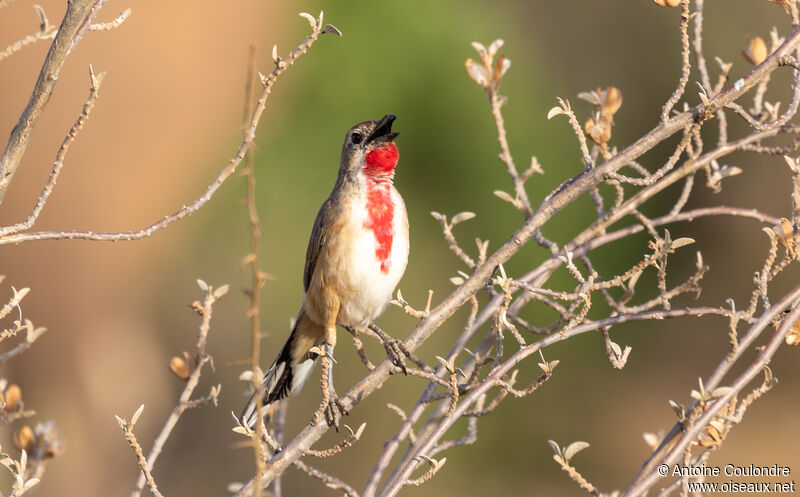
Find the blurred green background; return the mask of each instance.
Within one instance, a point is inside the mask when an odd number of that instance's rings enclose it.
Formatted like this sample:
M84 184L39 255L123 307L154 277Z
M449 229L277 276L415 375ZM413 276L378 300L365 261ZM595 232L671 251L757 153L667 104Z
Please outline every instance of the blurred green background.
M545 119L557 96L569 99L582 122L592 109L575 94L610 84L621 89L625 102L616 116L613 144L623 148L654 126L679 77L678 9L660 8L645 0L533 2L373 2L315 1L274 4L252 0L221 5L181 1L161 5L134 4L132 17L116 32L89 34L68 63L49 109L0 214L3 225L25 216L43 183L56 148L87 95L86 64L108 71L97 109L70 153L64 175L40 222L42 228L124 230L142 227L196 197L233 154L241 138L241 113L248 42L258 41L258 70L271 71L270 48L275 42L283 55L309 32L297 11L320 12L345 34L340 40L326 35L276 83L258 132L256 154L263 269L276 277L264 287L262 365L266 368L284 341L302 297L301 277L306 245L316 211L334 183L342 137L354 123L395 113L401 157L395 180L408 205L412 242L410 262L400 287L411 304L422 308L430 288L436 304L454 288L448 280L465 267L449 252L431 212L475 211L477 218L455 228L462 246L475 255L473 238L490 239L490 250L502 244L523 221L520 214L491 193L512 188L498 151L488 100L464 70L464 59L477 56L468 43L505 39L501 52L513 61L500 91L509 98L504 113L512 153L520 170L536 155L547 174L530 179L528 193L535 206L553 188L582 169L579 151L566 118ZM111 414L129 417L141 402L147 406L136 430L147 452L183 385L165 369L169 357L193 346L198 321L184 305L200 297L194 278L216 285L231 283L233 291L217 305L208 344L217 369L204 373L199 395L218 382L224 386L219 407L188 411L176 429L155 469L155 477L165 495L221 495L230 481L244 481L253 472L252 451L237 448L229 412L242 408L244 384L237 380L250 345L243 293L250 277L239 266L249 247L242 179L232 178L201 212L144 241L130 243L48 242L1 248L6 285L33 287L24 305L25 315L50 330L31 351L4 367L1 375L21 385L26 403L40 412L35 420L55 419L66 441L67 453L51 463L37 495L125 495L137 477L134 459ZM590 442L593 446L573 461L582 473L603 490L626 487L649 452L640 434L670 428L675 418L666 401L685 403L699 376L707 376L728 350L725 320L709 319L627 324L611 333L617 343L634 347L626 369L617 372L608 363L599 334L584 335L547 349L545 358L562 361L553 379L528 399L506 399L495 413L480 420L478 444L445 452L449 462L431 482L403 491L409 495L585 495L555 464L545 440ZM672 237L690 236L698 242L669 259L674 283L688 277L699 249L710 267L701 301L720 306L729 296L744 304L769 243L756 222L722 219L670 226ZM734 430L712 464L779 464L800 470L795 410L800 389L794 350L780 350L772 367L781 384L750 409L742 426ZM352 427L368 422L363 439L342 456L310 463L361 489L383 444L400 425L386 402L410 409L424 385L418 378L394 377L345 420ZM706 53L714 76L713 55L734 63L731 79L750 70L739 51L754 34L767 38L770 27L789 33L781 8L765 1L706 1ZM746 169L715 196L699 180L690 206L723 204L755 207L778 217L790 213L788 177L783 160L734 155L729 162ZM8 76L0 81L0 135L7 136L25 102L47 46L39 45L2 62ZM620 273L647 250L645 236L600 250L593 261L605 277ZM545 235L563 243L592 221L593 204L584 196L545 227ZM35 29L33 9L20 0L0 12L0 32L6 45ZM461 330L467 314L461 310L426 343L419 355L434 364ZM336 385L343 393L364 371L343 332L337 354ZM290 406L289 435L304 428L319 398L316 380ZM332 495L322 484L290 468L284 479L286 495ZM545 250L533 245L524 248L505 269L517 277L545 258ZM404 337L415 321L392 306L378 323L395 336ZM665 213L679 192L671 189L644 210L650 214ZM641 159L644 166L659 167L671 149L663 145ZM774 283L775 296L795 285L797 270L789 270ZM787 103L786 76L779 75L769 98ZM521 366L521 382L537 376L536 360ZM61 18L62 3L43 3L53 22ZM104 7L104 20L130 5L117 1ZM573 281L559 272L552 285L570 289ZM687 92L689 102L698 102L694 73ZM368 342L373 361L382 357L382 348ZM318 444L325 448L339 439L332 433ZM731 136L745 128L731 119ZM653 279L644 276L638 288L652 287ZM682 297L674 305L691 305L691 297ZM450 437L463 436L464 423Z

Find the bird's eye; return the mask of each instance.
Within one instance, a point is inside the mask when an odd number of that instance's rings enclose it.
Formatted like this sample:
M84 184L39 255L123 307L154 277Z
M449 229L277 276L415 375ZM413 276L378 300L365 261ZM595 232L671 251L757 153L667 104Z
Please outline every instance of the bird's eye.
M356 132L351 135L351 142L354 144L358 144L362 142L363 138L362 134Z

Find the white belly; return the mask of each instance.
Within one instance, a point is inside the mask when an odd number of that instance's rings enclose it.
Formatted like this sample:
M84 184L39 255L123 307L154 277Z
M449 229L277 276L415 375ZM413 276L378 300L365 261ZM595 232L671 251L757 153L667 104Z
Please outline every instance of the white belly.
M383 312L392 298L393 293L406 268L409 249L405 206L397 191L392 187L391 195L394 208L392 245L387 261L383 265L376 254L378 245L373 231L364 227L366 222L366 208L358 202L353 202L348 218L350 222L346 230L350 232L349 243L341 254L338 278L343 291L337 324L349 326L359 326L374 319Z

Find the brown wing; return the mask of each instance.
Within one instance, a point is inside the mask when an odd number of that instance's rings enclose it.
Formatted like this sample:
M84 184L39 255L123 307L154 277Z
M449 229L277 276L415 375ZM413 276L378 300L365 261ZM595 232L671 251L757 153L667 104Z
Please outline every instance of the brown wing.
M307 292L312 278L321 249L326 241L323 233L322 226L326 224L331 211L331 202L329 197L322 205L316 217L307 249L303 281L304 292Z

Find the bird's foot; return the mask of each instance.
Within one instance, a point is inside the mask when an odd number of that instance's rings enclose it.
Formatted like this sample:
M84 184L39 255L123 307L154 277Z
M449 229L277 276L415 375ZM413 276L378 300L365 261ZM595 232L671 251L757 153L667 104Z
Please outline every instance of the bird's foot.
M339 426L342 415L349 415L348 411L338 397L335 392L332 392L327 402L324 406L321 406L324 412L325 421L326 421L328 425L334 427L337 432L339 431Z
M410 358L411 354L405 347L400 340L394 339L393 338L383 342L386 352L393 364L402 370L403 374L408 375L405 363L406 358Z
M347 415L349 414L343 404L339 399L333 385L333 370L332 366L334 361L333 356L333 345L329 342L324 343L324 352L322 355L322 373L321 377L322 401L314 416L314 423L320 423L324 417L326 423L330 426L332 426L338 431L339 424L342 414Z
M407 369L405 363L406 359L409 358L413 360L412 354L403 344L400 340L395 339L373 323L369 323L369 328L378 336L382 343L391 362L403 372L403 374L407 374Z

